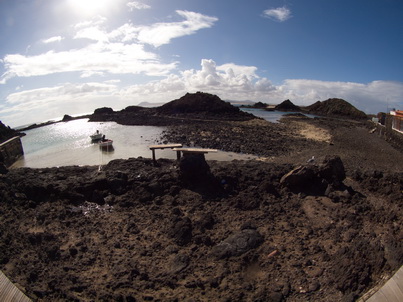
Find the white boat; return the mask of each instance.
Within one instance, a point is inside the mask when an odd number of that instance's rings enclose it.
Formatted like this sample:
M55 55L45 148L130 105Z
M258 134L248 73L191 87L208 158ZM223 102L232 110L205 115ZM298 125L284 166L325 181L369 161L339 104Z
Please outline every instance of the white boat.
M112 146L113 142L113 140L107 139L105 140L103 140L98 143L100 147L107 147Z
M91 140L95 140L94 141L102 139L103 135L104 134L100 133L97 129L97 132L90 136Z

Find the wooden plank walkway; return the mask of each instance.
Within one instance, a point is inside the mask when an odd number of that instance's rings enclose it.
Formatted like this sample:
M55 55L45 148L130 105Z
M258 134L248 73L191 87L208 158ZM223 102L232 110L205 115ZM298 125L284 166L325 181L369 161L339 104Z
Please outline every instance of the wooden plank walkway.
M161 145L150 145L149 148L152 152L152 157L154 164L156 163L156 159L155 150L158 149L165 149L169 148L172 149L177 148L181 148L182 146L182 144L163 144ZM177 151L177 157L179 161L180 156L180 152Z
M16 286L5 276L3 272L0 271L0 301L5 302L32 302L32 300L30 299Z
M403 265L381 288L374 293L371 291L358 300L358 302L403 302Z
M217 149L213 149L195 148L175 148L172 150L176 151L180 151L184 153L206 153L213 152L215 153L219 151Z

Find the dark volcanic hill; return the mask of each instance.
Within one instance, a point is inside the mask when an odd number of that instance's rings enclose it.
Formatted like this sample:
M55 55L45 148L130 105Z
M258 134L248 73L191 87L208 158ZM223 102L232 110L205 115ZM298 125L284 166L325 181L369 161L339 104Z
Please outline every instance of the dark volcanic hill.
M190 114L192 116L196 115L202 117L215 117L220 116L220 118L228 120L246 120L251 119L250 115L242 111L237 107L233 106L228 102L223 101L216 95L209 94L209 93L198 92L193 94L189 93L178 99L172 101L157 108L157 113L165 115L186 115Z
M295 105L289 100L285 100L280 104L276 106L275 105L275 110L280 111L300 111L301 109L301 108Z
M1 143L15 136L19 135L20 134L16 131L5 125L0 121L0 143Z
M322 102L319 101L309 106L305 107L305 110L307 110L311 113L319 115L327 116L340 117L346 117L354 119L366 119L367 115L363 112L359 110L345 100L336 98L332 98Z
M146 108L138 106L130 106L120 111L115 112L110 108L100 108L95 110L94 114L90 117L90 121L114 121L120 124L127 125L144 125L165 126L177 124L181 124L185 121L189 122L200 119L208 120L242 121L254 119L257 117L242 111L237 107L233 106L229 103L221 100L218 96L207 93L198 92L196 93L188 93L182 97L156 108Z

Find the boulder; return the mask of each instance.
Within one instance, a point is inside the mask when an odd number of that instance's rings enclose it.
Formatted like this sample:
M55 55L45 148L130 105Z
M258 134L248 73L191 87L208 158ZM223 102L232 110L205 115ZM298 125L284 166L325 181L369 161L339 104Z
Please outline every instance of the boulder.
M179 254L173 256L168 265L169 269L169 272L172 274L176 274L182 271L188 266L190 262L190 258L187 255L183 254Z
M192 239L192 224L191 220L187 217L183 217L176 220L173 224L170 230L170 234L174 241L177 245L183 246L189 243Z
M304 191L308 186L310 187L315 177L315 172L312 166L300 166L285 174L281 179L279 183L291 190L292 192L297 193Z
M261 245L263 241L263 237L257 230L251 229L244 229L239 232L232 235L215 246L212 250L212 256L218 259L227 258L235 256L239 256L252 249L256 248Z
M8 173L9 171L6 166L2 163L0 161L0 174L1 174L3 175Z
M189 153L182 157L179 162L180 174L181 178L186 181L188 180L192 181L193 180L199 180L208 178L211 174L210 173L210 168L205 159L204 153L203 155L198 153L194 154Z
M337 181L341 182L342 181L346 178L345 169L343 164L339 156L326 156L323 162L319 167L319 175L330 183Z
M281 178L280 183L282 186L287 188L292 192L297 194L302 193L310 195L325 195L329 193L327 191L330 187L336 189L343 188L342 181L346 178L344 166L339 156L326 156L323 162L319 165L310 165L300 166L287 173Z

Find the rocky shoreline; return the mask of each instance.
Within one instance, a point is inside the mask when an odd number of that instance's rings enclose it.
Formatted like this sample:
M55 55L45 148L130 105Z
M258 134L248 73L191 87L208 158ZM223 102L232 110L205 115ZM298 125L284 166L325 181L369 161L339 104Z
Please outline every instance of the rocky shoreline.
M1 270L24 289L34 301L185 301L189 300L242 301L353 301L372 287L386 274L390 274L402 264L403 258L401 220L403 175L396 173L354 171L354 175L346 177L344 166L339 157L328 156L321 163L299 166L253 161L210 162L204 170L196 160L186 163L160 159L157 166L149 159L114 160L100 171L95 167L67 167L40 169L23 168L12 170L0 178L1 196Z
M139 158L112 161L101 169L94 166L76 166L40 169L20 168L2 172L0 176L0 269L35 301L336 301L354 301L395 271L403 264L403 176L402 171L403 153L372 132L373 125L365 121L289 116L275 124L241 114L232 119L195 112L173 112L171 106L169 116L155 113L152 117L142 114L143 120L156 121L168 127L160 141L258 155L260 160L221 162L204 160L204 156L184 157L179 161L159 159L155 165L151 159ZM143 109L132 107L124 118L135 123L142 121L129 118ZM98 115L115 120L118 115L107 109Z

